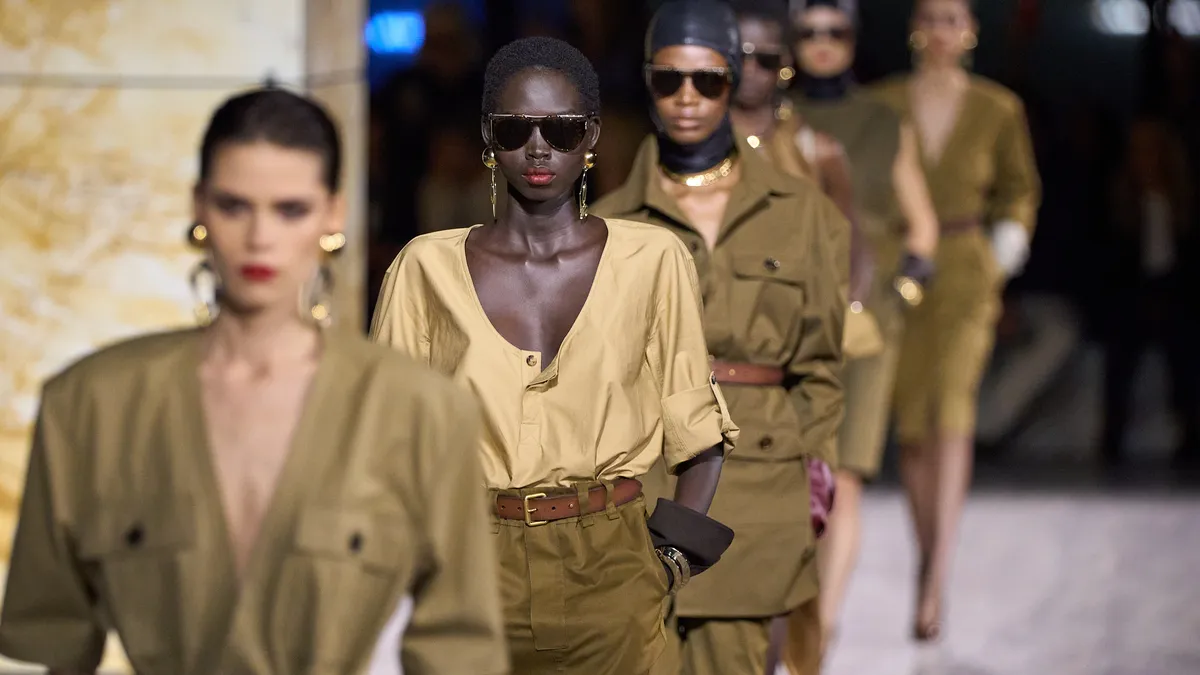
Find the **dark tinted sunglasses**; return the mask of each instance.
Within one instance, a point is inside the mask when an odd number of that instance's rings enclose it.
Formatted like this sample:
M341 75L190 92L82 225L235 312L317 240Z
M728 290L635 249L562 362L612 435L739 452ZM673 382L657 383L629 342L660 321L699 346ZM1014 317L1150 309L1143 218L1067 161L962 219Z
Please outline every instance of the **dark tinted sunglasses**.
M594 116L573 114L537 116L510 114L489 114L489 120L493 146L500 151L513 151L524 147L531 137L535 127L539 129L542 137L552 148L560 152L568 153L577 149L586 137L589 123Z
M645 68L648 88L656 98L666 98L674 95L683 87L685 80L690 80L698 93L705 98L715 100L725 94L732 84L732 71L727 68L719 68L688 70L682 70L667 66L651 66Z
M759 67L763 69L773 71L781 69L783 62L783 58L784 54L782 50L773 50L761 48L749 43L742 45L742 51L746 59L756 61Z
M798 30L798 36L801 41L809 41L821 38L830 39L836 41L843 42L851 40L854 36L854 30L848 27L826 28L821 29L805 27Z

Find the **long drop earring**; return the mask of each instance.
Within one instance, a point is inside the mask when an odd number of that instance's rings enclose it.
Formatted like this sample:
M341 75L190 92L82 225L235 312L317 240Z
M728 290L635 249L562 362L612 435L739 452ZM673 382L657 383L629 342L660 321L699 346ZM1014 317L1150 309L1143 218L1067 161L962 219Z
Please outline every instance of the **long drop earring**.
M490 170L490 197L493 222L497 220L497 188L496 175L497 161L493 149L489 147L483 151L482 159L484 166Z
M194 301L194 315L198 323L203 326L209 325L219 314L220 279L207 256L207 248L208 232L205 226L197 222L187 228L186 239L190 247L206 253L206 257L194 266L189 276L189 283Z
M584 154L584 163L579 196L579 219L582 221L586 219L588 215L587 192L587 183L588 171L596 165L597 154L590 150Z
M963 32L960 38L962 46L966 50L962 60L963 67L968 70L973 69L974 57L974 51L978 46L978 36L972 31L968 30Z
M914 67L919 65L921 54L928 45L928 38L922 31L916 30L911 33L908 42L911 53L911 60Z
M323 328L329 327L333 321L333 277L330 265L331 259L343 251L346 243L345 235L340 232L321 236L319 243L324 258L312 283L302 295L300 314L304 318L310 319Z

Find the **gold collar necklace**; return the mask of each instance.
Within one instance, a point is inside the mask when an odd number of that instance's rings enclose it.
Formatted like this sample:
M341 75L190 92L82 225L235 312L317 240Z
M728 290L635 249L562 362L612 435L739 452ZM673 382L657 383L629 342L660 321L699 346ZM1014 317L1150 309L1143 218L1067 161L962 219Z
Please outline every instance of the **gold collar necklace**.
M662 170L665 176L673 182L693 188L709 186L727 177L732 173L735 163L735 155L730 155L715 167L704 172L693 174L678 174L670 171L662 166Z

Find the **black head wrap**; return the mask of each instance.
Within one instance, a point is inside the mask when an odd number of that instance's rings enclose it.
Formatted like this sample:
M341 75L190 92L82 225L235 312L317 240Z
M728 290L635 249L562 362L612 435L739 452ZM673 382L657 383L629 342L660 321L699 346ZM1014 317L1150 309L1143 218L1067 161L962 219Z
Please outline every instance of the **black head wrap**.
M843 98L856 82L851 68L842 73L823 77L814 76L800 69L799 86L805 97L811 100L835 100ZM792 0L791 7L793 18L811 8L826 7L846 14L853 26L857 27L858 23L857 0Z
M654 14L647 32L645 44L645 59L647 64L651 63L655 54L663 48L681 45L701 46L714 50L724 57L733 74L733 88L740 82L742 63L741 41L734 12L727 3L716 0L667 0ZM727 112L718 129L707 139L696 144L682 145L670 140L656 111L652 106L651 114L657 128L660 161L666 169L674 173L687 174L703 172L719 164L734 151L734 139L732 126Z

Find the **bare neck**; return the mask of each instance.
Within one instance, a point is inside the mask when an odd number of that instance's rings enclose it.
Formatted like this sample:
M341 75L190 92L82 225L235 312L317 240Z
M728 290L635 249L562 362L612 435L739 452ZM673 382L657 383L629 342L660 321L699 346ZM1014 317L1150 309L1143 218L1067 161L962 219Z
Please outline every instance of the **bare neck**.
M960 65L956 63L941 64L927 61L920 64L915 73L915 79L919 85L941 89L958 89L966 86L969 81L969 77L965 69Z
M220 369L239 370L248 369L253 373L268 375L281 369L293 367L298 363L315 361L319 356L322 338L316 325L301 319L296 310L286 311L240 314L227 310L223 311L208 329L205 357L206 364Z
M484 239L493 247L511 251L521 251L541 255L574 247L587 230L591 229L597 219L591 217L581 223L574 192L570 191L555 199L545 202L529 202L514 196L510 198L506 215L482 233Z

